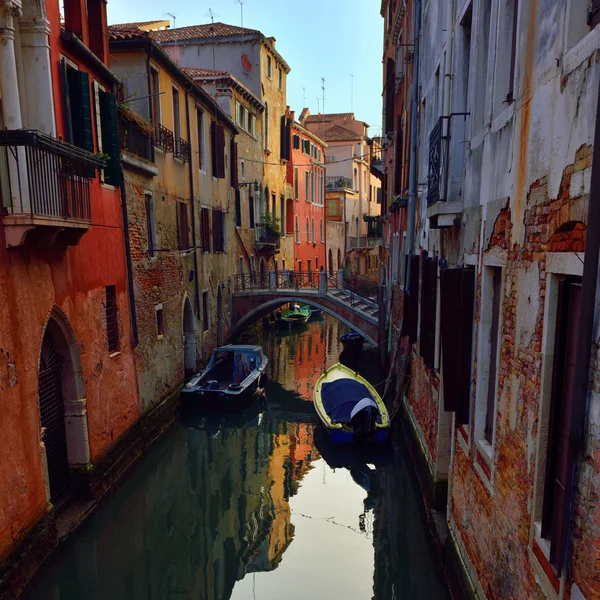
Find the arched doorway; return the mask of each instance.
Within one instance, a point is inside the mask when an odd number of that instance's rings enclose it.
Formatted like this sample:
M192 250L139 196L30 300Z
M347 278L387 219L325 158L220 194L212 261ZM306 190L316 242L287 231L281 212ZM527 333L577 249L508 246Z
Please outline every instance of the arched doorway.
M333 264L333 254L331 249L330 247L328 254L329 274L331 276L333 276L334 267Z
M342 268L342 264L341 253L340 248L338 248L337 253L337 268L338 270Z
M42 340L38 371L38 397L40 420L43 470L49 492L48 500L54 501L67 489L71 480L71 466L81 466L89 464L90 458L85 391L77 344L72 331L63 313L58 309L54 309L48 321Z
M186 379L196 374L197 365L196 360L196 344L195 321L191 304L190 299L186 296L184 303L183 318L184 348L184 365L185 377Z
M266 263L264 258L261 258L259 265L259 286L261 289L265 289L268 287Z
M218 288L217 297L217 345L219 346L223 345L224 341L224 318L223 301L222 284L219 284Z

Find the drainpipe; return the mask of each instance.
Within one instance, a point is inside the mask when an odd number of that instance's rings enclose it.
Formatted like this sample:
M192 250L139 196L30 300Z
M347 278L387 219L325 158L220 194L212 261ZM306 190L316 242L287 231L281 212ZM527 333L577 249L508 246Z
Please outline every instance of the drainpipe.
M412 118L411 129L411 160L409 176L407 247L407 253L410 257L413 253L415 240L417 180L418 136L418 115L419 93L419 54L420 32L421 6L421 0L415 0L414 29L413 92ZM411 272L411 261L409 257L405 280L405 291L408 296L411 292L410 288Z
M197 244L195 220L196 216L195 206L194 179L193 173L194 169L194 164L192 148L192 142L189 105L189 97L190 89L186 88L185 102L186 112L188 138L190 146L189 177L190 181L190 189L192 209L192 238L195 276L195 298L196 318L200 319L199 286L199 276L197 252L198 248Z

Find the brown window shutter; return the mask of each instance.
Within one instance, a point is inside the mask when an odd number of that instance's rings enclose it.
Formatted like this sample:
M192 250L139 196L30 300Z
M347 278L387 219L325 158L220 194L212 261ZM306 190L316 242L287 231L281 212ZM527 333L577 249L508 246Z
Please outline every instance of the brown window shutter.
M211 151L212 173L213 176L218 177L217 144L217 126L215 122L211 121Z
M470 413L471 353L474 309L475 276L474 269L452 269L443 272L441 278L441 330L444 397L444 410L456 413L456 426L469 423Z
M221 125L215 125L215 139L216 161L216 165L215 176L221 179L225 178L225 136L224 127Z
M210 225L209 208L201 208L201 226L202 230L201 234L202 242L202 249L206 252L210 252Z
M239 184L238 173L238 144L231 137L230 149L231 147L231 188L237 189Z

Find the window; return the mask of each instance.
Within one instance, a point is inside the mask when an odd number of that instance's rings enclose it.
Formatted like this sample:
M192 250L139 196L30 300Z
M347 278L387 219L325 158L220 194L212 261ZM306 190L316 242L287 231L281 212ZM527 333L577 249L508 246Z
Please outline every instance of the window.
M230 139L230 186L236 191L239 185L238 172L238 146L234 139L233 135Z
M291 119L283 115L280 122L280 158L283 160L290 160L291 156Z
M297 215L295 218L295 233L296 243L299 244L300 242L300 234L299 221Z
M249 195L249 226L252 230L255 226L255 218L254 203L254 199L252 195Z
M436 333L437 311L437 260L430 258L423 259L421 290L421 315L420 338L420 353L426 366L432 370L435 366L435 349Z
M305 173L305 198L308 203L309 199L309 187L310 189L309 182L309 173L307 170Z
M326 218L335 218L332 220L338 220L341 216L340 203L341 203L339 198L328 198L327 201L327 209Z
M176 145L181 138L181 126L180 113L179 90L173 86L172 91L173 113L173 127L175 141Z
M116 285L111 285L105 287L106 295L106 301L105 308L106 318L107 338L109 354L118 351L119 347L118 325L116 295Z
M211 121L211 142L212 164L212 173L213 177L224 179L225 177L225 137L224 128L222 125L218 125L215 121Z
M189 239L188 216L187 204L183 202L177 202L177 219L178 241L178 246L180 251L189 249Z
M564 13L566 21L565 31L566 51L571 49L593 28L597 25L600 14L598 10L600 3L596 0L591 1L587 0L569 0Z
M270 80L272 77L272 59L270 55L267 55L267 76Z
M354 170L354 190L358 190L358 173L356 167Z
M204 172L205 169L205 146L204 123L204 112L199 109L196 110L197 122L198 152L198 159L199 169Z
M311 224L312 225L311 230L312 235L311 239L313 243L316 241L315 236L315 222L313 217Z
M281 68L278 68L278 84L279 90L282 90L283 88L283 72Z
M245 181L245 162L244 160L240 160L241 177L243 181L244 179Z
M163 310L162 305L157 305L159 306L155 307L156 314L157 336L162 337L164 334L164 321Z
M209 304L208 291L203 291L202 296L203 319L203 323L204 331L210 331L210 321Z
M250 122L249 129L249 133L254 137L256 137L256 116L252 114L250 114L250 119L249 124Z
M320 242L323 243L324 243L324 234L323 221L321 218L320 223Z
M306 242L309 243L310 243L310 222L308 216L306 219Z
M505 0L505 2L500 3L498 8L499 12L498 21L498 39L505 40L509 43L507 50L510 51L510 60L506 60L507 56L502 53L502 46L499 47L496 55L495 74L494 81L493 114L497 115L504 109L507 104L513 101L515 63L516 57L518 0Z
M300 149L300 136L296 134L294 134L293 137L293 148L296 149Z
M286 223L285 216L285 200L283 196L280 196L280 228L283 232L285 234L284 224Z
M237 228L242 226L241 203L241 193L239 189L235 189L235 220Z
M302 152L306 154L310 155L310 141L305 139L302 139Z
M475 94L472 114L473 132L478 132L484 125L487 120L485 113L487 91L488 59L488 52L490 33L490 19L486 16L491 14L491 0L481 0L479 14L483 16L479 20L478 26L479 30L477 37L478 41L476 46L477 50L475 89Z
M309 279L312 274L312 260L309 259L307 262L308 269L308 273L309 277Z
M210 215L209 208L205 207L201 207L201 212L200 227L201 247L204 252L210 252Z
M155 207L153 195L150 193L146 193L145 196L146 223L147 243L147 253L150 258L156 256L157 243L156 232Z
M295 199L298 199L299 193L299 181L298 168L294 166L294 195Z
M293 215L294 207L294 202L292 198L288 198L286 204L286 218L285 224L286 226L285 231L287 234L294 235L294 213Z
M241 125L241 111L242 107L240 103L236 102L235 105L236 112L235 114L236 116L235 121L237 125Z
M219 209L212 209L212 216L213 250L215 252L223 252L225 248L224 243L224 212Z
M564 564L564 552L570 523L568 507L571 503L570 492L575 456L570 446L572 438L570 432L574 407L573 389L577 354L577 337L581 307L581 280L577 278L567 278L558 282L558 289L556 325L554 336L554 345L553 374L547 435L543 506L541 522L541 536L550 542L550 563L556 568L559 577Z
M315 197L315 183L314 172L311 172L311 180L310 197L310 201L314 203Z
M160 106L160 96L159 73L157 70L151 67L150 72L150 83L151 103L150 101L152 112L151 117L156 130L161 121Z
M265 150L268 150L269 144L269 112L268 103L269 102L265 101L264 120L264 129L263 127L264 134Z

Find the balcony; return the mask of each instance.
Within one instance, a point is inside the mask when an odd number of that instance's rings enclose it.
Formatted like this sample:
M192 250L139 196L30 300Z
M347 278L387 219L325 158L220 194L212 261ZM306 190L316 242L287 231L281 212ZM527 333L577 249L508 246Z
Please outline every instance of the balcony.
M96 177L96 169L106 168L106 162L92 153L34 130L0 130L0 195L2 199L2 219L7 247L21 247L29 237L35 237L36 246L43 248L53 245L59 233L66 245L76 245L91 225L90 188L90 178Z
M380 217L376 216L365 216L364 219L367 224L367 238L369 245L373 246L382 244L383 236L383 224Z
M342 190L347 190L354 191L354 186L353 181L351 178L339 176L326 176L326 187L327 191Z
M191 149L190 144L186 141L180 138L176 138L174 141L174 152L173 150L174 157L184 162L189 162L191 157Z
M147 161L154 162L153 149L153 129L151 124L134 113L123 109L119 108L118 114L119 138L120 148Z
M347 251L368 248L368 241L367 236L357 236L353 237L349 235L346 239L346 247Z
M174 136L173 132L168 129L160 124L155 125L155 146L159 148L165 152L174 152Z
M279 251L280 247L280 232L274 229L268 224L257 223L255 227L256 237L256 250L265 250L275 252Z

